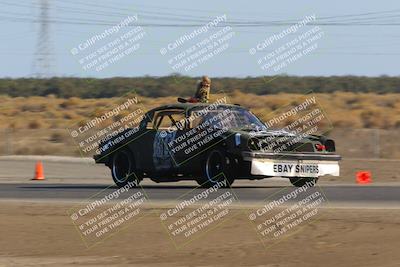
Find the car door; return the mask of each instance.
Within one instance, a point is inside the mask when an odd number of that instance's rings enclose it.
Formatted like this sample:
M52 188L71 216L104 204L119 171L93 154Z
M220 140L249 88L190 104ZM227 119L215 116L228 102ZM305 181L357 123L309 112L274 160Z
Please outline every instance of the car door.
M153 144L155 136L157 131L153 126L153 122L154 114L153 112L146 114L140 126L141 130L143 133L134 141L133 150L138 167L146 173L150 173L154 171L153 156Z
M155 112L153 122L154 137L152 150L153 152L152 156L153 166L156 173L163 174L167 174L171 172L174 172L178 165L177 163L176 156L173 150L177 135L181 135L184 130L185 122L185 114L183 109L177 109L175 108L173 109L162 110Z

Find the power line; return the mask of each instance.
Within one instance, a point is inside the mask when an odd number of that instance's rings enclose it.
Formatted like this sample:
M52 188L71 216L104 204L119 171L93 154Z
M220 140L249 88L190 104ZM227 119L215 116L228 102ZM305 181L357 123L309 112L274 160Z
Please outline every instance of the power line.
M399 18L400 14L389 15L400 11L396 9L387 11L373 12L332 16L320 17L317 22L312 22L307 25L312 26L395 26L400 25L400 21L386 20L389 18ZM139 17L145 20L161 20L183 22L191 22L186 24L180 23L162 23L144 22L135 24L136 26L151 27L201 27L211 19L204 17L183 16L180 14L176 14L164 12L148 12L138 10ZM229 22L221 23L218 27L230 26L243 28L244 27L264 27L289 26L300 20L291 20L254 21L248 20L230 20ZM93 7L110 8L107 12L90 9L75 8L67 7L58 7L58 9L72 13L99 15L109 17L123 15L130 15L126 13L115 13L111 10L127 10L104 5L81 3L76 4ZM104 26L117 24L119 22L107 20L91 19L64 18L59 16L56 18L48 18L48 23L63 24L88 25L100 25ZM28 22L39 23L34 18L24 17L3 17L0 18L5 21ZM30 7L31 5L12 3L0 1L0 4L24 7ZM158 16L152 16L144 15L139 12L146 13L155 14ZM384 16L374 16L376 15L386 15Z

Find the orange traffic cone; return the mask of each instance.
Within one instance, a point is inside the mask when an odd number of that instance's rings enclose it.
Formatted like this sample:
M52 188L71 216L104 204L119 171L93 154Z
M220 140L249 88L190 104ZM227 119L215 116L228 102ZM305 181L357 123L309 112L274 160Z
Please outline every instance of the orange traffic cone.
M367 171L360 171L356 173L356 182L359 184L368 184L372 183L372 177L371 172Z
M38 161L36 164L35 171L35 175L33 179L31 180L45 180L43 169L43 166L41 161Z

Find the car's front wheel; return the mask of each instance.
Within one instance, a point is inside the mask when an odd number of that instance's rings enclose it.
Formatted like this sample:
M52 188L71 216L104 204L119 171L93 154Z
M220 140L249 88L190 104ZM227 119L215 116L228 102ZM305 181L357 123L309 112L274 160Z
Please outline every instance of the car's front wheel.
M118 187L122 187L130 183L130 186L133 187L137 186L139 184L140 180L136 175L134 170L135 166L134 162L134 158L132 154L129 150L125 149L119 149L113 154L111 168L112 177L115 183Z
M208 152L203 163L203 176L197 180L198 184L205 188L209 188L217 184L222 185L219 187L228 187L234 182L235 164L231 158L221 149L213 149Z
M304 177L291 177L293 178L289 178L292 185L293 185L297 187L301 187L307 185L309 187L314 187L318 180L318 178L310 177L302 178Z

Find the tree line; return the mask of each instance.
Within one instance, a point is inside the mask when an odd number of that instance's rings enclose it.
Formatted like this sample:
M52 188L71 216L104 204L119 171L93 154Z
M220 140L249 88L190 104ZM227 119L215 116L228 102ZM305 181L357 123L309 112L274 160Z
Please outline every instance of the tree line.
M149 76L128 78L122 77L107 78L103 79L87 78L56 77L47 79L25 78L16 78L18 79L6 78L0 79L0 95L6 95L14 97L42 96L53 95L62 98L76 97L83 98L105 98L124 95L123 94L133 91L143 96L151 97L174 96L189 96L193 94L195 90L196 84L200 78L175 75L160 77L153 77ZM226 77L212 78L212 91L216 92L220 91L229 92L234 90L261 95L283 93L303 93L312 91L316 93L329 93L337 91L358 92L370 92L382 94L389 93L400 93L400 77L393 77L385 76L375 77L353 76L332 76L328 77L302 76L280 76L270 77L267 76L263 77L252 77L240 78Z

